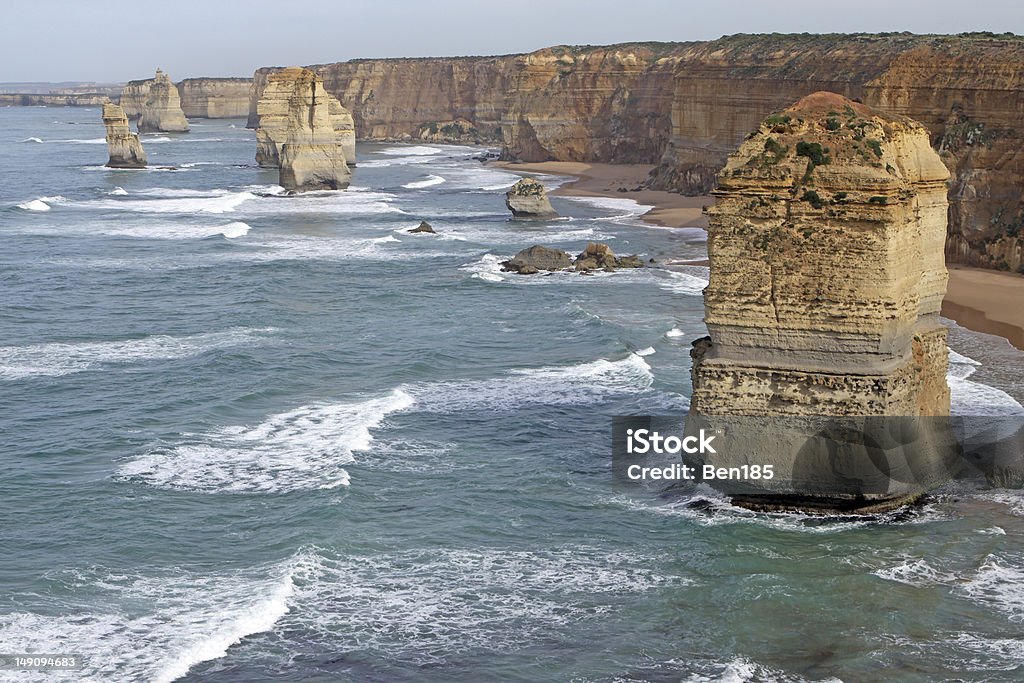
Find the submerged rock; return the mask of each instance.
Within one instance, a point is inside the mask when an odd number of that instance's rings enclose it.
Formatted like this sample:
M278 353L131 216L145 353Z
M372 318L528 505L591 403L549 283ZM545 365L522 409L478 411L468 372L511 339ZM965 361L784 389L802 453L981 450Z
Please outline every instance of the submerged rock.
M503 269L510 272L516 272L520 274L533 274L542 270L551 271L564 270L571 266L570 256L567 252L538 245L534 245L517 253L511 260L502 263Z
M131 132L126 114L120 106L109 101L103 104L102 116L104 125L109 158L106 166L113 168L145 168L147 164L146 156L137 135Z
M351 177L345 153L345 147L354 143L354 128L340 134L335 125L343 125L343 108L328 95L319 76L306 68L292 67L271 74L259 104L260 126L257 130L257 162L262 166L279 166L279 184L291 191L301 191L347 188Z
M189 132L189 126L181 107L180 98L177 88L168 76L162 70L157 69L155 76L149 83L145 91L145 99L141 109L141 116L138 122L139 133L158 132Z
M533 178L523 178L514 185L506 194L506 205L512 213L514 218L521 219L544 219L557 218L558 214L552 207L542 184Z
M412 229L407 232L412 233L419 233L436 234L436 232L430 224L426 221L421 221L418 227Z

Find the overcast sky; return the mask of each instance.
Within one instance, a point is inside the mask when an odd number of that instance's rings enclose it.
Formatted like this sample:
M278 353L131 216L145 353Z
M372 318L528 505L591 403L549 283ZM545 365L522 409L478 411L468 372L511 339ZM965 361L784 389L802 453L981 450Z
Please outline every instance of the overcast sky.
M5 29L0 45L0 81L118 81L149 76L160 66L175 79L199 76L250 76L257 66L302 65L368 57L471 55L522 52L557 44L601 44L642 40L678 41L711 39L734 33L911 31L917 33L954 33L977 30L1024 33L1024 3L1020 0L785 0L779 3L762 0L505 0L174 0L159 2L148 0L4 0L0 11Z

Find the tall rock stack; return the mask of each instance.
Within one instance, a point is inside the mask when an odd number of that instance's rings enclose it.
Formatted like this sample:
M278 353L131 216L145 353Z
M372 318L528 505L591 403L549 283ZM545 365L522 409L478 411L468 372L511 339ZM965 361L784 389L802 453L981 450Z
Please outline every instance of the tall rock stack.
M946 331L937 318L948 279L943 257L947 210L946 183L950 174L930 145L927 129L905 117L883 115L834 93L817 92L765 120L730 157L719 177L709 228L710 283L704 294L709 337L694 344L692 414L707 416L941 416L949 414ZM763 463L774 459L781 480L795 466L781 439L759 456ZM874 503L913 498L914 485L900 486L867 496ZM847 486L839 498L865 499ZM829 498L827 481L815 495ZM933 458L925 447L916 458ZM821 472L821 483L835 473Z
M127 116L120 106L109 101L103 104L102 117L105 128L109 159L106 165L112 168L145 168L147 164L147 159L137 135L131 132Z
M138 124L139 132L189 132L189 126L181 107L179 92L177 88L168 76L162 70L157 69L155 77L149 83L148 87L145 91L145 99Z
M350 156L354 159L355 133L351 113L325 91L321 78L307 68L291 67L271 74L258 104L259 126L256 131L256 161L263 167L280 167L280 185L293 190L342 189L348 185L351 174L347 163Z

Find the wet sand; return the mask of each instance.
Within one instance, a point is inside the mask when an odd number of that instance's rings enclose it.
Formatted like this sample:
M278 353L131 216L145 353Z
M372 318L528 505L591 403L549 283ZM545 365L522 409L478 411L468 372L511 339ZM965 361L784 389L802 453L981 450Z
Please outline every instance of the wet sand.
M527 163L491 162L496 166L518 172L571 176L577 179L558 188L552 195L597 196L629 199L654 207L641 217L645 222L666 227L707 227L707 220L702 211L703 207L713 204L712 197L687 197L669 192L640 189L653 166L640 164L621 165L571 162L549 162ZM969 329L1003 337L1020 350L1024 350L1024 276L1009 273L950 265L949 287L942 308L942 314Z

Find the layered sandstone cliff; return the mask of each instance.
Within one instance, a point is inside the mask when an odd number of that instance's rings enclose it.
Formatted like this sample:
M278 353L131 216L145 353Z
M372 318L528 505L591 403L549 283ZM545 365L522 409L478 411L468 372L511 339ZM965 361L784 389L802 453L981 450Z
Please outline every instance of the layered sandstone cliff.
M101 106L110 99L106 94L100 93L51 94L21 93L0 93L0 106Z
M348 186L351 174L347 165L345 149L355 138L344 125L351 122L351 117L324 89L322 80L312 71L298 66L278 71L270 77L258 106L260 125L256 132L257 144L257 160L262 166L279 166L279 183L287 189L297 191L324 189L342 189Z
M137 135L131 132L127 116L120 106L108 101L103 106L102 115L104 126L109 158L106 166L113 168L144 168L148 162Z
M937 318L948 279L942 256L946 225L948 171L930 146L927 129L907 118L882 114L834 93L814 93L780 113L766 118L729 158L719 177L709 228L710 283L705 291L705 320L711 337L694 345L692 413L707 416L948 416L946 331ZM780 467L790 454L779 452Z
M177 88L180 98L181 109L187 117L216 119L221 118L240 118L247 117L249 112L249 97L252 79L246 78L187 78L177 83Z
M651 186L691 194L709 192L729 153L764 116L807 94L825 89L859 100L884 112L907 115L923 123L952 173L947 257L953 261L1014 270L1024 269L1021 159L1024 135L1017 112L1024 110L1024 40L1003 36L805 35L739 35L701 43L643 43L598 47L552 47L521 56L360 60L310 67L323 77L326 89L350 110L362 138L501 144L505 159L658 164ZM257 102L274 67L256 71L250 99L249 127L257 125Z
M947 257L952 261L1013 270L1024 268L1020 231L1024 223L1021 200L1024 129L1019 124L1019 113L1024 107L1024 40L986 35L920 36L916 35L734 36L690 47L683 54L675 77L671 136L651 186L695 195L710 191L728 153L765 115L810 92L825 89L853 97L883 112L910 116L928 127L931 143L952 173Z
M167 75L161 70L157 69L155 77L149 81L144 102L138 124L139 132L186 132L190 129L181 107L179 94L176 87Z
M654 163L660 156L670 135L671 85L674 66L682 44L641 43L601 47L555 47L520 56L359 60L309 67L323 77L326 89L352 112L359 135L366 139L410 140L503 145L506 158L528 161L559 160ZM256 107L274 67L256 71L250 103L250 127L256 127L259 116Z

